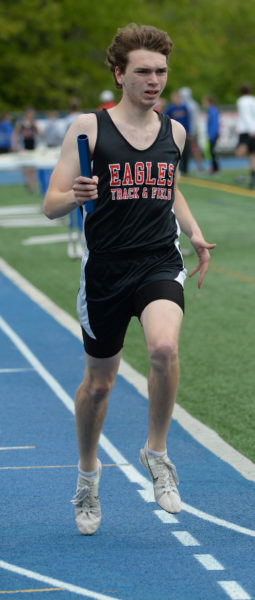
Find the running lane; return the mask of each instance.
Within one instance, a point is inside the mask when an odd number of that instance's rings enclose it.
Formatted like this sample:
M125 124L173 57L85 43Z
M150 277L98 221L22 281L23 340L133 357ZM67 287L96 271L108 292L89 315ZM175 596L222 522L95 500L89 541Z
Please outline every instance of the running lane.
M147 400L119 375L112 393L98 456L105 465L100 486L100 495L103 515L101 527L93 537L82 537L76 529L70 500L75 490L77 455L73 410L73 399L84 370L83 348L80 341L1 273L0 281L1 313L0 324L1 448L0 453L2 504L0 517L1 537L0 568L0 592L22 592L29 589L29 599L38 598L38 590L45 590L46 597L69 599L77 595L104 600L115 598L122 600L248 600L255 597L254 565L254 499L255 485L199 444L173 420L168 439L169 455L177 467L184 510L177 516L166 515L153 501L150 482L138 459L140 448L146 440Z

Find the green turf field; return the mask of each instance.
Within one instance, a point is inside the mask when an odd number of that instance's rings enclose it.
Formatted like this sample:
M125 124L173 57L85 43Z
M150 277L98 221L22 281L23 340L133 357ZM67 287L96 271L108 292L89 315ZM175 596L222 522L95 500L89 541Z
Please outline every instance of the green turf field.
M255 416L254 331L254 294L255 290L254 249L255 192L249 192L239 184L237 188L232 171L222 173L216 177L191 178L187 177L181 181L180 186L208 241L217 243L217 247L213 252L209 271L202 290L197 289L197 278L187 279L185 286L186 308L180 343L181 377L178 402L193 415L218 432L224 439L255 462L254 429ZM0 228L0 254L6 261L71 315L76 317L76 295L79 284L80 262L67 259L66 243L28 246L22 245L22 241L28 237L68 231L64 220L61 227L48 229L44 227ZM146 376L149 368L141 328L137 320L133 319L128 330L123 355L130 364ZM31 196L22 186L0 186L1 206L35 203L41 204L40 197ZM185 257L186 268L190 271L196 263L195 253ZM191 248L189 242L184 236L181 240L183 249ZM226 191L225 184L235 187Z

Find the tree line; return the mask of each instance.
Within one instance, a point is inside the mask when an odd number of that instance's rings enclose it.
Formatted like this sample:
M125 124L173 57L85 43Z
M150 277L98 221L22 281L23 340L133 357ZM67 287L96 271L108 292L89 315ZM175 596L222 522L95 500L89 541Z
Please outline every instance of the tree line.
M246 81L254 84L255 26L255 0L213 0L209 2L202 0L127 0L105 0L93 3L88 0L37 0L0 0L0 109L20 110L29 104L40 110L55 109L66 110L71 96L79 97L84 109L94 108L98 105L100 92L104 89L114 89L112 76L105 65L106 48L110 43L118 27L122 27L131 22L154 25L168 32L174 43L170 64L169 80L164 95L167 99L171 91L183 86L190 86L196 99L200 101L203 95L209 93L214 95L220 104L235 104L240 85Z

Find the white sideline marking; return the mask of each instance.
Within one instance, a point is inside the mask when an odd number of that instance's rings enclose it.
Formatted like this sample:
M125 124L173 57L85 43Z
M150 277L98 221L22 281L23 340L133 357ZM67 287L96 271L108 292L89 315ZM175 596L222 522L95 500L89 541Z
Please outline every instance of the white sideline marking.
M174 411L174 417L180 424L190 435L222 460L229 464L249 480L255 481L255 464L229 445L214 431L193 417L184 409L176 403ZM5 275L18 287L42 308L52 316L64 327L81 340L81 332L79 323L65 311L59 307L51 300L34 286L0 257L0 268ZM121 361L119 372L124 378L136 388L141 395L148 398L147 385L147 379L139 373L122 359Z
M24 215L38 214L41 212L39 204L29 204L27 205L21 205L0 207L0 217L3 216Z
M194 556L202 565L205 569L210 570L223 570L225 569L212 555L208 554L194 554Z
M117 600L112 597L104 594L94 592L85 588L78 587L78 586L61 581L57 579L42 575L36 572L34 572L0 560L0 568L4 569L6 570L28 578L46 583L54 587L58 587L63 588L73 593L89 598L97 600Z
M58 234L34 236L27 238L22 241L22 245L26 246L35 245L47 244L51 243L68 242L70 238L70 237L69 233L65 233L61 234Z
M231 529L239 533L249 535L255 538L255 530L251 530L241 526L232 523L200 510L182 501L182 509L191 514L199 518L223 527L229 529Z
M218 583L232 600L252 600L251 596L235 581L218 581Z
M12 446L10 447L0 447L0 451L19 450L28 449L33 449L36 447L34 446Z
M168 523L173 524L179 523L178 519L172 514L170 513L168 513L163 510L153 510L154 514L164 523Z
M52 227L54 228L59 226L60 224L59 220L54 221L49 219L47 222L47 218L43 215L36 216L28 216L24 218L23 217L9 218L0 218L0 227L5 228L14 228L35 227Z
M199 542L187 531L171 531L171 534L175 536L178 540L179 542L185 546L200 546L200 542Z
M74 403L72 399L52 375L45 368L16 333L11 328L1 316L0 319L0 327L13 342L27 360L36 370L41 377L72 414L75 412ZM101 446L111 459L125 475L129 481L143 488L142 490L138 490L146 502L155 502L152 489L152 483L145 477L132 465L128 464L127 460L102 432L99 442ZM218 518L199 510L192 506L182 502L182 508L188 512L200 518L213 523L233 530L243 534L255 537L255 531Z

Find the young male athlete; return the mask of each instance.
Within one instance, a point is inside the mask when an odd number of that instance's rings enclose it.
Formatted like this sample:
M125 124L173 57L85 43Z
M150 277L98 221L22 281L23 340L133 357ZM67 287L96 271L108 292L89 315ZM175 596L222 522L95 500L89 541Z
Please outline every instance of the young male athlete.
M185 139L185 131L180 124L153 110L167 81L167 62L173 44L166 33L153 27L131 25L119 30L108 50L107 59L117 87L122 89L122 98L116 106L110 109L79 116L67 131L59 161L53 173L44 204L44 212L50 218L62 217L78 206L82 206L87 249L82 260L80 287L77 304L86 354L86 371L76 395L76 420L78 445L80 458L77 489L74 499L76 521L79 531L85 535L93 534L99 526L101 518L98 488L102 467L97 455L97 447L107 408L107 402L118 370L125 333L131 317L135 315L140 319L148 350L150 369L148 381L149 395L149 422L148 439L140 454L140 460L152 479L156 501L166 511L176 513L182 509L177 486L178 481L175 468L167 456L166 439L176 396L179 376L178 342L184 307L183 286L186 274L178 241L179 227L189 238L198 256L198 265L190 275L201 271L197 286L201 287L209 262L209 252L215 245L206 242L177 185L177 170ZM93 162L93 178L81 177L77 147L77 134L88 134ZM95 199L95 212L86 214L86 201Z

